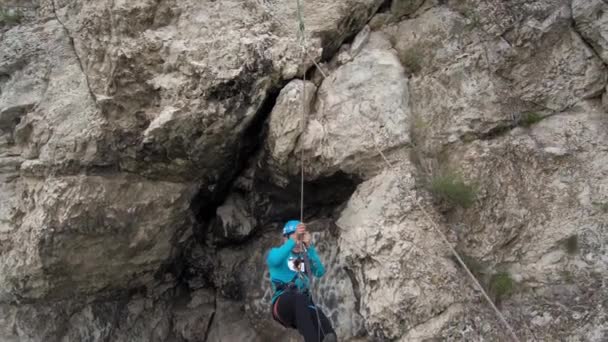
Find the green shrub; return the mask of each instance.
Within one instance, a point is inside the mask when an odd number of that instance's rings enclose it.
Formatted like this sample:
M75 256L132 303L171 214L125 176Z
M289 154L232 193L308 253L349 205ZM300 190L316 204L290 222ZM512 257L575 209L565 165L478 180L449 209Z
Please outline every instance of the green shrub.
M563 270L560 272L562 277L566 283L570 284L575 282L575 280L574 276L572 272L568 270Z
M467 267L476 278L481 281L481 280L487 272L486 268L481 262L474 258L468 255L461 251L458 252L462 260ZM452 255L450 258L459 267L463 267L458 261L456 257Z
M401 53L401 61L405 68L412 74L419 72L422 68L422 62L423 58L416 48L411 48Z
M603 213L608 213L608 202L593 202L593 206L594 205Z
M462 11L463 16L467 18L469 22L466 25L467 29L471 30L478 27L481 27L481 20L479 16L474 10L469 8Z
M9 25L15 25L20 23L23 17L23 16L20 12L16 11L12 11L5 9L0 8L0 26Z
M566 250L568 254L573 255L577 253L579 249L578 239L578 235L573 235L566 239L564 245Z
M436 198L449 204L452 206L459 206L465 208L472 206L475 200L477 191L475 187L466 183L459 175L451 172L445 172L433 177L430 182L430 191Z
M514 282L509 273L505 272L501 272L493 275L492 276L489 283L489 289L494 296L497 302L499 301L512 293L514 289Z
M521 114L520 124L525 127L529 127L534 124L540 122L543 118L541 115L535 112L526 112Z

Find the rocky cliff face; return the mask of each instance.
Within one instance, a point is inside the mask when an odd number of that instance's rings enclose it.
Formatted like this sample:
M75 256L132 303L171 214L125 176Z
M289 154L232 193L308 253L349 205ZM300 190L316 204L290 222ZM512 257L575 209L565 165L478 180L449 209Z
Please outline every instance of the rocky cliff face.
M305 157L305 213L329 273L315 283L314 294L344 340L403 341L446 340L508 340L507 333L435 231L440 228L477 276L522 340L605 341L608 337L608 91L608 3L603 0L392 0L305 1L306 60L297 41L296 1L197 1L149 0L126 1L0 0L0 341L240 341L299 340L271 319L268 306L271 295L264 263L265 251L279 242L278 231L284 220L299 216L300 154Z

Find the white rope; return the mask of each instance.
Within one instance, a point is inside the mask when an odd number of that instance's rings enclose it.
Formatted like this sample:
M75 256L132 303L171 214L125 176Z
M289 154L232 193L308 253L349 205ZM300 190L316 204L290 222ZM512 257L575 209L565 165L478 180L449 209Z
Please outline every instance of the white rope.
M304 174L305 170L304 165L304 149L301 145L300 158L301 167L300 192L300 221L304 223ZM302 109L301 126L301 130L300 137L303 137L304 133L305 126L306 104L306 76L304 71L302 86Z
M300 140L303 137L306 124L307 101L306 90L306 74L307 70L306 61L306 57L308 54L306 48L307 44L305 30L302 6L300 0L296 0L297 4L297 10L299 25L299 43L302 50L302 64L303 68L302 87L302 110L301 125ZM300 221L304 222L304 149L302 143L300 152L301 172L300 195ZM321 335L325 336L325 332L322 326L317 305L314 301L311 293L310 295L313 302L317 320L317 333L318 341L321 342ZM311 288L313 279L310 268L311 266L308 256L308 251L304 249L306 265L306 269L308 273Z
M418 197L416 203L418 207L423 213L430 223L432 228L440 237L445 245L447 245L451 252L483 295L485 299L492 308L501 322L507 329L513 341L520 342L520 340L504 316L496 306L480 283L470 270L461 257L451 244L444 233L440 230L438 225L424 208L420 202ZM318 71L322 74L323 78L327 78L327 74L315 60L311 58L306 49L306 38L304 22L300 0L297 0L297 11L299 26L299 44L302 50L302 64L304 68L303 73L302 106L301 131L300 138L303 138L305 124L307 99L306 96L306 66L305 59L307 55L314 64ZM300 157L301 167L300 202L300 219L303 223L304 197L304 150L301 145ZM376 150L390 169L394 168L393 164L391 163L379 147L374 135L371 131L359 123L360 127L371 136ZM271 18L278 20L271 13ZM400 183L402 179L398 177Z
M299 35L298 39L302 52L302 64L303 68L302 87L302 101L300 129L300 140L303 137L306 124L306 105L307 101L306 96L306 65L305 60L306 56L306 38L304 21L302 11L302 7L300 0L296 0L297 4L297 10L299 26L298 29ZM303 145L301 145L300 158L301 169L300 190L300 221L304 223L304 174L305 170L304 165L304 150Z

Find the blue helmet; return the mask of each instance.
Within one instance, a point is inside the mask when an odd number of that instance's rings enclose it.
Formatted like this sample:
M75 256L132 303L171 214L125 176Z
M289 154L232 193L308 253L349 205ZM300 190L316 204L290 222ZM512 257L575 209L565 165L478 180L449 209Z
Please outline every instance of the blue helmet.
M283 235L286 236L287 236L295 232L297 228L297 227L301 222L297 220L290 220L284 225L283 230Z

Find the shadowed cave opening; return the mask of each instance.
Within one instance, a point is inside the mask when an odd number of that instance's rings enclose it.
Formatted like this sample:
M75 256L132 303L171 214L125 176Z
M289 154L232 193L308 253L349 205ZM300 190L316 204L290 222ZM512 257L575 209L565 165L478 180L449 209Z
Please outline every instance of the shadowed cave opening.
M247 248L265 249L269 239L277 237L283 223L290 219L300 218L300 175L290 178L286 186L281 187L273 183L271 176L272 171L261 160L264 153L263 147L268 133L268 118L274 107L281 88L273 88L268 94L256 116L240 139L240 143L235 148L235 158L225 174L225 180L216 186L213 192L203 186L192 200L190 208L194 219L191 237L187 240L176 244L176 254L171 263L157 275L168 272L176 279L179 295L188 297L191 292L201 288L206 288L227 299L241 301L248 290L243 280L238 276L220 274L226 271L218 268L219 256L223 249L242 250L242 258L246 259ZM305 182L304 186L305 198L305 221L327 219L333 222L338 208L345 204L362 180L357 177L341 172L337 172L331 176ZM216 240L212 224L217 217L217 211L220 206L224 205L227 199L235 194L247 200L250 209L249 214L256 223L252 230L245 238ZM245 190L237 184L245 172L252 184ZM257 267L265 269L266 265L261 262ZM228 282L217 280L231 278Z

